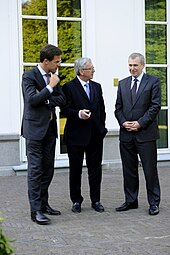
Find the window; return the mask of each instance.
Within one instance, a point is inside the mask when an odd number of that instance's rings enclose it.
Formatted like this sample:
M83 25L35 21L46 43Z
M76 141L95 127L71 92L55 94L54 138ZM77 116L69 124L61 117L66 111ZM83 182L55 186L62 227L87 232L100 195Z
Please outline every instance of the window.
M168 118L169 104L167 99L168 97L168 75L169 68L167 62L167 21L167 9L166 0L145 0L145 37L146 59L146 72L160 77L161 82L162 104L161 102L162 107L158 117L158 121L160 133L160 138L158 141L158 148L168 148Z
M18 0L20 8L20 33L21 31L20 44L22 49L21 58L21 73L35 66L39 61L39 52L41 47L48 43L54 44L60 48L63 52L61 68L59 69L60 83L62 85L66 82L70 80L75 76L73 66L76 59L82 56L82 39L83 35L82 30L83 25L82 12L82 0L35 0ZM59 109L57 109L58 119L58 124L60 136L58 140L57 149L57 154L60 155L66 152L66 148L63 143L63 132L66 119L60 116Z

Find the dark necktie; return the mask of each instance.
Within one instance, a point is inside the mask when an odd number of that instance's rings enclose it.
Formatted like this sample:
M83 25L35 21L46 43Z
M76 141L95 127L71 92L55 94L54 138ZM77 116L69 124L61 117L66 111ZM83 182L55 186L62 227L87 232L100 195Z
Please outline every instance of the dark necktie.
M131 90L132 101L133 105L136 99L136 95L137 85L138 78L137 80L135 77L133 86Z
M51 75L49 74L51 73L46 73L45 75L47 79L46 78L47 82L47 86L49 84Z
M50 82L50 77L51 77L50 73L46 73L45 75L47 79L45 80L47 81L46 84L47 86ZM50 122L53 118L53 112L51 111ZM46 104L49 104L49 100L46 100Z

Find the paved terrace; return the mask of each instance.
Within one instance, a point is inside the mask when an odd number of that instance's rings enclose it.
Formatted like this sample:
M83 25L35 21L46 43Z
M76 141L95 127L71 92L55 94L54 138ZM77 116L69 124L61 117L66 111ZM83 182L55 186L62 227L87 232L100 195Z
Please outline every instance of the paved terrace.
M140 169L140 184L139 205L139 209L119 213L115 211L115 207L119 206L124 200L122 188L122 173L121 169L111 169L103 171L102 194L102 203L105 207L105 213L98 213L91 209L88 191L87 173L84 170L82 183L84 200L82 207L82 212L78 214L71 213L71 203L69 198L68 185L68 171L56 172L50 190L50 196L51 206L61 210L61 216L49 216L53 224L46 226L37 225L30 220L29 207L27 197L27 181L25 175L19 176L8 176L0 177L0 210L6 219L2 224L6 234L12 239L16 239L13 245L16 249L16 255L86 255L159 255L165 255L170 254L170 167L159 167L159 173L162 190L162 200L160 208L160 213L156 216L149 216L144 179L142 169Z

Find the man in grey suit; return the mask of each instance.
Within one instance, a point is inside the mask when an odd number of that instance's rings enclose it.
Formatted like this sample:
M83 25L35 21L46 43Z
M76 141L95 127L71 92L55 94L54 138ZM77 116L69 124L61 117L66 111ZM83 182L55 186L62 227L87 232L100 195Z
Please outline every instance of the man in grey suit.
M120 81L119 80L117 98L115 108L115 114L120 126L120 151L122 162L124 182L125 203L124 203L115 210L119 212L138 208L139 175L138 174L138 153L142 164L146 182L147 195L149 206L149 215L155 215L159 213L160 195L160 187L157 168L157 154L156 141L159 137L159 132L157 122L157 116L161 107L161 91L159 78L155 76L146 74L143 71L145 64L144 56L139 53L133 53L128 57L129 70L132 75Z
M57 129L55 109L56 106L63 106L66 102L64 94L58 84L59 82L59 77L55 73L59 67L61 62L61 50L56 46L48 44L40 50L40 63L34 68L23 73L22 86L24 104L23 119L22 124L21 133L26 140L26 151L28 162L28 194L31 211L31 219L38 224L44 225L50 223L50 219L43 214L46 213L50 215L60 215L60 211L51 208L48 202L48 189L53 177L54 171L54 161L55 149L57 134Z

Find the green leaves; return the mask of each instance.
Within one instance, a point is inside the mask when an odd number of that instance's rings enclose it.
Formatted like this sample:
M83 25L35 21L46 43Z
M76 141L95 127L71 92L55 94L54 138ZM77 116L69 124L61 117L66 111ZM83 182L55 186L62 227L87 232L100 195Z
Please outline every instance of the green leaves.
M0 255L9 255L14 253L14 248L12 248L10 242L11 242L8 238L3 232L1 225L2 225L2 221L5 219L1 218L0 219Z

